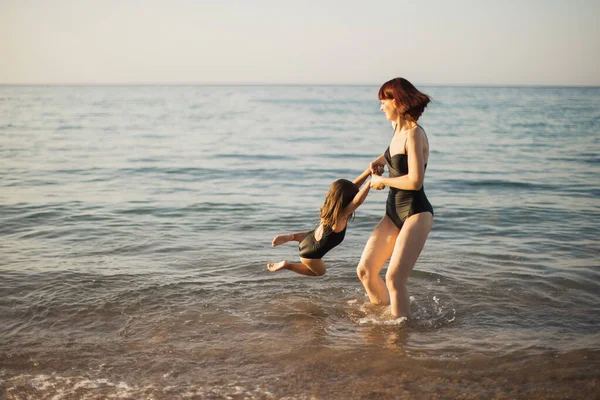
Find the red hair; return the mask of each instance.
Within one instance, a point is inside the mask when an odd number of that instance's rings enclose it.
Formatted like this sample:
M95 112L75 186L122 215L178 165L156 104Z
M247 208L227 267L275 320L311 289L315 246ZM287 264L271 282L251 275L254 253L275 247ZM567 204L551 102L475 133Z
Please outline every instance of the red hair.
M378 95L379 100L393 100L395 105L403 119L410 121L417 122L427 105L432 100L429 96L419 91L407 80L403 78L395 78L383 84L379 90Z

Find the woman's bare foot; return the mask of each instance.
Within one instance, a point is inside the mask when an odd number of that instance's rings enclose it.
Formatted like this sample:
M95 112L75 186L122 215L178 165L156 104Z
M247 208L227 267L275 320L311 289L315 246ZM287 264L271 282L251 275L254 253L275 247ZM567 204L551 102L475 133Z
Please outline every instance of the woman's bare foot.
M286 234L281 234L283 235L278 235L274 238L272 242L272 246L277 246L288 242L292 240L293 236L294 235Z
M267 269L268 267L269 271L274 272L285 268L289 265L288 261L284 260L277 263L271 263L267 264Z

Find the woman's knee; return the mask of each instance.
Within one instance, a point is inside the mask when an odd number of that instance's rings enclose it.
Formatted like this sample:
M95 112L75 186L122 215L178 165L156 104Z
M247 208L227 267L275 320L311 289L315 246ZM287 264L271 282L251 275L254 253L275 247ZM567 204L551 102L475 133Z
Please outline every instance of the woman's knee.
M369 269L363 264L359 264L356 271L358 276L359 280L364 281L368 281L372 275Z
M398 292L406 290L407 277L403 276L402 274L396 273L389 273L389 271L386 275L386 286L390 292Z

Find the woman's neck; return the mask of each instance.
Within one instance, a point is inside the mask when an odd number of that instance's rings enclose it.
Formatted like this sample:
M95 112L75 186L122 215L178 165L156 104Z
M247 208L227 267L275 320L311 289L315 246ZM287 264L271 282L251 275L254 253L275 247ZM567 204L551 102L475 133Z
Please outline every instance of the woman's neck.
M412 130L413 129L418 126L416 122L408 121L404 120L400 120L395 122L394 130L394 134Z

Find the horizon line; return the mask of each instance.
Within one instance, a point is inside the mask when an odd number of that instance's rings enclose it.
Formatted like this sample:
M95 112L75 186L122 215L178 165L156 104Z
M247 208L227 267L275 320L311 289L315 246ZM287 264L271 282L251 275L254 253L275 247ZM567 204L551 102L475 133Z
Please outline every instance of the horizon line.
M264 83L242 82L238 83L232 82L207 83L193 82L172 82L168 83L154 82L133 82L129 83L121 82L106 83L78 82L67 83L63 82L47 83L26 83L22 82L16 83L12 83L0 82L0 86L374 86L376 87L382 85L379 83ZM415 83L416 86L435 87L503 87L508 88L512 87L535 88L600 88L600 84L514 84L458 83Z

